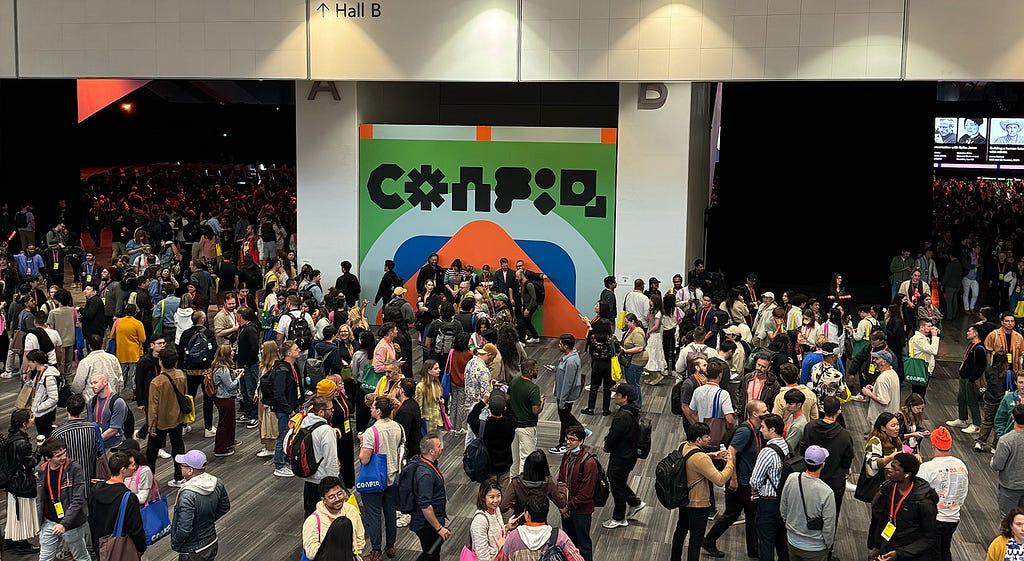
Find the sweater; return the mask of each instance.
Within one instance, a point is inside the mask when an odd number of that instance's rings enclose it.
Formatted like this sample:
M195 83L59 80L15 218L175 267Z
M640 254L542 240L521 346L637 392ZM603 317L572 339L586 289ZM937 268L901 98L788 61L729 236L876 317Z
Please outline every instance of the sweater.
M338 516L348 518L352 525L353 531L352 543L354 551L362 551L365 546L365 533L359 510L351 502L345 502L339 512L331 512L321 500L316 505L314 513L305 519L301 533L303 548L308 559L314 559L331 524Z
M796 450L802 455L810 445L817 445L826 449L829 455L820 473L821 480L831 487L835 492L844 492L847 472L851 466L854 459L853 440L851 434L837 422L827 422L823 418L810 423L805 427L801 441Z
M1022 401L1020 390L1015 390L1004 394L999 404L994 421L994 428L996 435L1000 437L1008 433L1013 430L1014 426L1012 415L1013 408Z
M985 561L1003 561L1005 560L1009 545L1013 539L1000 535L994 538L987 551ZM1024 544L1017 544L1014 540L1014 545L1015 551L1019 551L1024 548Z
M143 349L142 345L147 340L143 324L139 320L129 316L126 316L119 319L114 330L115 332L116 346L115 353L119 362L123 364L136 363L142 355Z
M1024 490L1024 429L1010 431L999 439L995 453L990 462L991 467L998 472L999 487L1012 490Z
M470 528L471 546L478 559L488 561L494 560L499 551L496 543L502 534L504 523L500 510L496 510L493 514L482 510L477 510L472 519Z
M822 551L831 547L835 541L836 503L832 488L818 478L804 473L791 473L783 487L780 499L779 510L786 527L788 543L794 547L804 551ZM823 530L810 530L807 526L807 517L813 518L820 517L824 519Z

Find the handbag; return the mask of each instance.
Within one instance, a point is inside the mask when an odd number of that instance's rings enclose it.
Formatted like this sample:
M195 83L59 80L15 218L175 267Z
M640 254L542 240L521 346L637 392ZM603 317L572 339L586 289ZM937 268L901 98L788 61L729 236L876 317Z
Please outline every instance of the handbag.
M473 550L469 548L469 546L464 545L460 553L459 561L479 561L478 557Z
M160 494L157 481L154 475L150 498L140 510L145 533L145 544L150 545L169 535L171 526L167 499ZM138 476L137 471L132 481L135 485L136 493L138 489Z
M856 499L870 504L874 499L878 492L885 478L885 469L879 469L874 476L868 476L866 470L866 466L868 459L867 455L858 478L854 495Z
M112 354L116 354L116 329L120 318L114 320L111 330L110 337L107 343L106 348L106 352Z
M611 368L611 377L612 381L616 383L620 381L622 377L622 367L620 362L618 358L620 356L616 354L610 362Z
M626 320L625 322L626 313L624 309L619 311L616 324L617 329L624 330L626 326Z
M26 335L26 331L15 330L11 336L10 351L16 355L20 355L24 353L24 340Z
M15 409L29 409L34 399L35 391L35 386L24 385L20 390L15 402Z
M904 360L904 378L910 384L916 386L926 386L929 378L928 365L926 361L922 359L913 357L913 345L909 345L910 356Z
M180 410L183 417L182 422L188 424L194 422L196 417L195 412L194 400L193 396L179 392L172 378L167 373L163 373L168 379L176 398Z
M373 452L368 463L362 466L359 471L356 478L356 489L361 493L382 493L386 489L388 482L388 474L387 455L379 453L379 432L376 426L370 427L374 435L374 443Z
M442 429L446 431L451 431L453 428L453 424L447 412L443 406L440 409L442 420Z
M442 397L447 401L451 392L451 379L450 368L454 351L452 348L449 353L441 380L442 392Z
M131 491L126 491L121 502L114 529L111 535L100 538L99 543L99 561L139 561L141 557L130 537L124 535L123 528L126 510Z
M803 478L801 474L797 474L798 482L802 505L806 524L809 530L816 531L821 531L824 527L824 520L822 516L810 517L807 511L807 507L802 484Z

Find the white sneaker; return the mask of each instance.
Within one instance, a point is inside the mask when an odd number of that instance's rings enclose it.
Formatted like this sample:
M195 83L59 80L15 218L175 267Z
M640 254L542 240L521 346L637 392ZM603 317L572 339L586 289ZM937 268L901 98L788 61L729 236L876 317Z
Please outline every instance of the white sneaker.
M217 430L216 428L212 428L210 429L206 429L204 433L204 437L207 438L212 438L216 436Z
M407 514L403 514L399 513L397 517L396 523L397 527L406 527L410 524L411 520L411 515Z
M947 426L952 427L959 428L963 428L968 426L968 422L965 420L955 419L957 420L953 420L946 422Z
M974 446L974 450L980 452L984 451L984 447L982 443L978 442L976 442Z
M5 379L10 379L15 377L15 373L11 372L3 371L5 372L0 373L0 378Z
M192 432L192 428L191 425L186 425L184 431L186 434Z
M283 477L294 477L294 473L292 471L289 467L286 466L281 468L275 469L273 473L274 476Z
M996 449L997 448L994 447L990 448L990 453L993 455L997 454L996 453Z
M971 424L965 428L961 429L961 432L965 434L974 434L979 432L980 428L973 424Z
M275 453L273 450L269 450L263 449L261 450L255 454L256 456L262 458L273 457Z
M540 338L529 338L525 341L530 344L535 344L540 342L541 341Z
M853 483L849 481L846 481L845 485L846 487L846 491L851 492L855 492L857 488L856 484Z
M606 521L601 525L606 529L614 529L620 527L625 527L629 525L628 521L624 520L615 520L614 518Z
M640 511L647 507L647 503L642 501L639 505L635 506L628 506L626 512L626 518L631 518L635 516Z
M183 479L179 480L173 479L169 481L168 481L167 485L171 487L179 488L183 486L185 484L185 480Z
M165 459L169 459L172 457L169 453L162 449L161 448L158 452L159 459L160 458Z

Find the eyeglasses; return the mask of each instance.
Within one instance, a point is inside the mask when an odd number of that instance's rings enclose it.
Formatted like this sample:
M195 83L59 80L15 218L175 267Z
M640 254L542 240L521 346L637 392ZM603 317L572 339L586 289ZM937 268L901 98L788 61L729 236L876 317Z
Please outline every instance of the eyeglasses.
M324 498L331 501L342 500L346 497L344 492L340 492L335 494L325 495Z

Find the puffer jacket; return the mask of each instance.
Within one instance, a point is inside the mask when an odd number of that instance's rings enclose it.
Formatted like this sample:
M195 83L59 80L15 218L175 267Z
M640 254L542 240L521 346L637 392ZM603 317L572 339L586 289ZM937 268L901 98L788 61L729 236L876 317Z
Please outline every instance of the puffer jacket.
M209 473L203 473L190 478L180 490L174 509L170 534L172 550L179 553L194 553L212 544L217 538L215 521L226 514L230 508L230 502L223 484L219 479Z
M890 540L886 542L880 535L889 520L889 511L895 483L891 481L884 482L872 505L872 514L868 538L868 548L879 548L880 555L896 550L898 561L918 560L939 557L938 525L936 520L938 495L923 478L915 477L909 496L900 504L900 498L895 499L899 507L895 517L896 529Z

